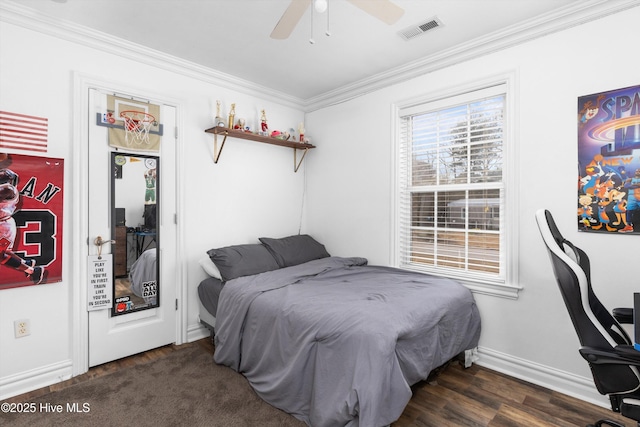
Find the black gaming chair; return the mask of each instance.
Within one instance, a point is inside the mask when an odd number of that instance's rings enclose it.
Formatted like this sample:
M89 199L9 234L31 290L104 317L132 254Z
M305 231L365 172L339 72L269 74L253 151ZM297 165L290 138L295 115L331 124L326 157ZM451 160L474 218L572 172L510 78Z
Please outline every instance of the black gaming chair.
M615 309L611 315L592 291L590 279L590 266L588 257L584 251L573 245L561 235L549 211L542 209L536 212L536 220L551 260L555 276L581 345L579 352L589 364L596 387L600 393L609 397L613 411L633 420L640 426L640 352L634 349L632 341L620 323L633 323L633 309ZM586 427L600 427L604 425L623 427L620 423L610 420L600 420Z

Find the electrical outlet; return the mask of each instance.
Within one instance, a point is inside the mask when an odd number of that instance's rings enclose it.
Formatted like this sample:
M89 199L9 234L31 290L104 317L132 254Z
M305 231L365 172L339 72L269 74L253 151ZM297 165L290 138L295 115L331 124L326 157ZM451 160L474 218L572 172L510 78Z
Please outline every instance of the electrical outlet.
M31 331L30 322L28 319L20 319L22 320L18 320L14 321L15 337L18 338L30 335Z

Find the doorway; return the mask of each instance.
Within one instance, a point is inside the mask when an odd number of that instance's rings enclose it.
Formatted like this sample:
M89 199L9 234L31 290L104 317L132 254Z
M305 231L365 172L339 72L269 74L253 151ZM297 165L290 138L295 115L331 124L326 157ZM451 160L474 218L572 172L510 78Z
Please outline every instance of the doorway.
M111 259L112 308L87 311L86 289L78 294L86 296L77 302L79 309L86 313L86 352L83 356L85 371L90 367L172 343L180 343L180 308L177 297L181 294L177 222L177 146L176 130L178 117L178 107L169 103L120 90L94 86L86 83L87 105L84 117L86 121L86 166L83 170L87 218L85 226L88 257L100 255ZM109 128L100 118L105 116L110 109L110 98L116 91L121 99L130 99L132 104L148 103L158 106L162 128L161 142L157 151L142 151L135 145L115 147L110 144ZM134 169L141 168L139 180L148 183L153 171L154 184L152 201L149 187L144 188L142 195L131 194L138 185L137 181L130 184L114 180L114 164L123 161ZM154 277L141 279L137 291L138 279L130 276L137 261L149 260L153 255ZM125 250L125 261L115 259L116 252ZM116 310L126 298L127 302L121 311ZM121 289L132 289L124 298ZM98 237L105 243L99 246L95 244ZM119 197L113 192L126 193L126 197ZM154 218L148 217L153 206ZM88 268L84 272L85 284L88 272ZM132 213L127 219L126 211ZM123 202L130 199L138 202Z

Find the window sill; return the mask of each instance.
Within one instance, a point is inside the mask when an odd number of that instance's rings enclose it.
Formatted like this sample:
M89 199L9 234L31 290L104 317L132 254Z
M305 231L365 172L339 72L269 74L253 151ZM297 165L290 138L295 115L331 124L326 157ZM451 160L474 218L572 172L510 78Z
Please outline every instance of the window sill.
M472 280L466 277L457 277L454 275L439 274L435 272L410 267L405 265L400 267L400 268L421 273L449 278L458 282L469 289L473 293L516 300L519 296L519 292L523 289L523 287L494 282L484 280Z
M518 299L519 295L519 291L523 289L522 287L510 286L510 285L481 282L476 282L458 279L458 281L469 289L474 293L510 299Z

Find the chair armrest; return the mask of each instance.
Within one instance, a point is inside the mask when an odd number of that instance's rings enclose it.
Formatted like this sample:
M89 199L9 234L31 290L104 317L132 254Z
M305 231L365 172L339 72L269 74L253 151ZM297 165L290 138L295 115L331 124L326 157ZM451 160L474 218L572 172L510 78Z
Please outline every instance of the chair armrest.
M614 308L612 312L613 316L619 323L624 324L633 324L633 308Z
M592 364L611 364L632 365L640 367L640 351L634 349L634 347L629 345L619 345L612 350L614 351L601 350L591 347L583 347L578 350L585 360Z

